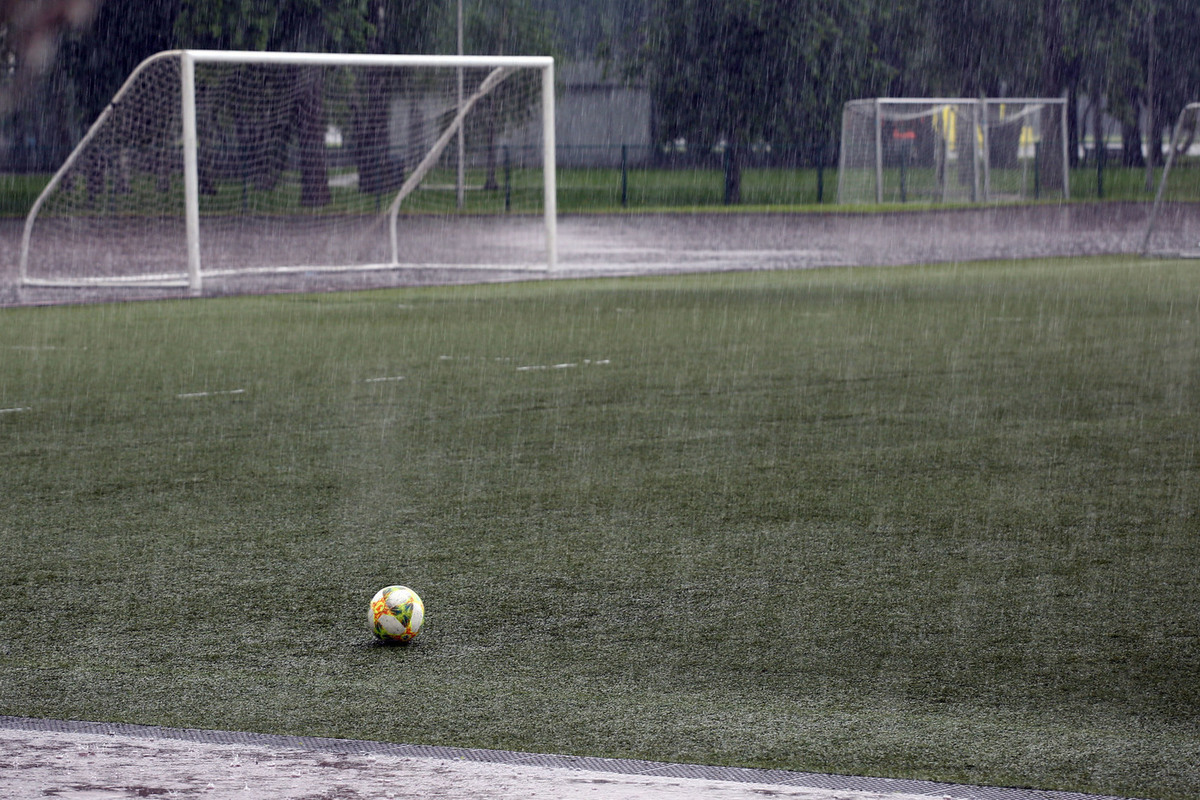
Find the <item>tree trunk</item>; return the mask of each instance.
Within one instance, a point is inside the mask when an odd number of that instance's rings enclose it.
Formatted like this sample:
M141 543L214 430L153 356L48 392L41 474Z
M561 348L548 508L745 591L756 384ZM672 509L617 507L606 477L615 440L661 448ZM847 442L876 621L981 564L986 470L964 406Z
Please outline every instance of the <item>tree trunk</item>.
M392 158L389 128L390 97L398 88L395 81L389 81L379 69L361 69L358 74L358 105L354 118L352 137L355 163L359 174L358 190L364 194L376 195L399 190L405 176L405 161L403 157ZM378 55L386 50L383 35L387 21L387 0L371 0L368 7L368 17L375 25L368 39L367 52Z
M1126 167L1143 167L1145 163L1143 158L1140 118L1141 99L1138 91L1132 88L1125 91L1128 102L1128 108L1132 110L1121 119L1122 150L1122 165Z
M1128 124L1123 123L1121 127L1122 139L1122 166L1139 168L1145 165L1142 149L1142 142L1140 126L1136 120L1135 113L1135 122Z
M354 120L353 147L359 178L358 188L361 193L374 195L396 190L403 179L403 168L399 164L393 165L389 152L388 129L388 100L385 82L379 70L363 69L359 75L359 101Z
M1145 171L1145 190L1149 192L1154 190L1154 167L1159 164L1161 156L1161 135L1156 141L1155 136L1158 132L1156 125L1156 60L1155 9L1152 5L1147 15L1147 58L1145 102L1145 111L1147 118L1146 133L1149 137L1146 146Z
M1042 86L1045 97L1062 97L1065 86L1063 59L1063 45L1061 8L1062 0L1043 0L1042 41ZM1039 165L1040 185L1044 191L1056 192L1064 183L1062 151L1064 146L1061 118L1055 113L1043 128Z
M732 141L727 144L723 157L724 171L724 204L729 205L737 205L741 203L742 170L740 148Z
M318 70L304 70L297 114L301 181L300 204L305 207L321 207L329 204L332 199L328 183L327 160L325 150L325 120L323 104L323 76Z
M497 190L499 186L497 179L497 148L498 134L497 129L499 122L497 118L497 111L489 107L487 111L486 135L486 171L483 189L491 191Z
M1068 122L1068 163L1070 167L1079 167L1079 149L1080 139L1085 126L1081 123L1079 108L1079 98L1077 81L1072 80L1067 92L1068 104L1067 118Z

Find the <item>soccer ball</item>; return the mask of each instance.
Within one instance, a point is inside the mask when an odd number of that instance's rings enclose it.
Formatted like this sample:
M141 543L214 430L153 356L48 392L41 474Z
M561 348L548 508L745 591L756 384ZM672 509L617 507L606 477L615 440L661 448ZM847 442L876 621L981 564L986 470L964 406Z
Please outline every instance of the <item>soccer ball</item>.
M370 603L368 623L374 633L379 639L389 642L403 643L411 641L418 633L423 622L424 612L423 602L416 592L405 586L393 585L384 588L375 594Z

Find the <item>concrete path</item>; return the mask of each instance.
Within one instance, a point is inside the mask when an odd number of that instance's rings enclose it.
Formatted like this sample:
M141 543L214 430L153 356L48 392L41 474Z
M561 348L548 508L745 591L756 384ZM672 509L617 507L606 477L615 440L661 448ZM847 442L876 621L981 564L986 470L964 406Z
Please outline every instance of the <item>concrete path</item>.
M416 746L376 742L36 719L0 716L0 798L52 797L67 800L110 800L151 797L203 797L257 800L399 800L406 798L457 800L689 800L759 800L763 798L809 800L1116 800L1074 793L968 786L930 782L622 760Z

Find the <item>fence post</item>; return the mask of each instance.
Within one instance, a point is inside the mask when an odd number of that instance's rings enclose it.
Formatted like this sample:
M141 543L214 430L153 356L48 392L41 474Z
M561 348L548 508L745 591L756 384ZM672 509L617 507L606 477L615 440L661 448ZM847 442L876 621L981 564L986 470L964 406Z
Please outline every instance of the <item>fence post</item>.
M622 144L621 149L621 207L624 208L628 206L628 181L627 177L628 165L628 144Z
M504 179L504 209L507 214L511 209L511 163L509 146L506 144L502 146Z
M823 204L824 188L824 176L825 146L822 142L817 149L817 204Z
M1041 150L1041 141L1034 144L1034 199L1040 199L1040 172Z

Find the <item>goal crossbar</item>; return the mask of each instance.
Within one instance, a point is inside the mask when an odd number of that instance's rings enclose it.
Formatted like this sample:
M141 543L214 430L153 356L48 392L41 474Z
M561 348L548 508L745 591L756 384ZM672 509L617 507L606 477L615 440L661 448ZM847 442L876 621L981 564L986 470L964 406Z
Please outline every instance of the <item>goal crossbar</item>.
M498 56L466 55L450 56L195 50L160 51L137 66L37 197L25 219L19 257L19 276L22 286L97 286L101 285L168 286L186 285L193 293L200 293L204 277L238 274L377 270L407 268L451 267L455 264L401 263L398 257L397 230L399 204L419 185L452 136L461 130L464 117L487 92L517 69L540 71L542 205L545 234L545 252L543 264L470 264L471 269L552 270L557 264L554 59L549 56ZM200 191L196 66L209 64L376 68L434 68L460 71L486 69L492 72L471 98L460 98L460 107L432 150L398 191L379 219L390 228L391 262L344 265L283 265L232 270L216 268L205 270L201 262L199 197ZM185 273L163 273L132 276L81 276L48 278L29 274L31 238L36 220L48 197L59 189L88 147L117 110L144 71L153 64L169 59L178 59L180 77L179 94L187 268Z

